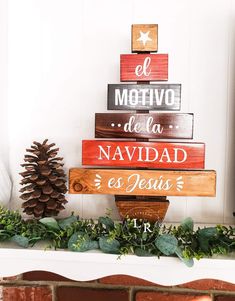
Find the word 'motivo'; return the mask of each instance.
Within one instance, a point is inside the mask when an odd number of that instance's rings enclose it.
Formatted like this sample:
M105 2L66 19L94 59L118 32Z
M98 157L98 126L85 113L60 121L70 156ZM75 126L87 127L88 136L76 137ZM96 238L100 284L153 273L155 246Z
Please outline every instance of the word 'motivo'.
M164 84L142 85L134 85L108 84L108 109L111 110L158 110L175 111L180 110L181 96L181 84Z

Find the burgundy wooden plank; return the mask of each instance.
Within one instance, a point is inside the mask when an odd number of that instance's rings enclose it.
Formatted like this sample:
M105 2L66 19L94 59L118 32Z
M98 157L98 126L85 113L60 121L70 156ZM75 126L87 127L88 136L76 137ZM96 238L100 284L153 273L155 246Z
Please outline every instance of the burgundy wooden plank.
M205 143L186 143L164 142L145 142L123 141L115 141L83 140L82 143L82 165L99 166L136 167L142 167L164 169L204 169L205 147Z
M181 103L181 84L154 84L148 85L118 84L108 84L108 110L154 110L175 111L179 111Z
M123 81L163 81L168 80L168 54L122 54L120 57L120 80Z
M142 114L120 113L95 113L95 138L138 138L161 139L193 139L193 114L187 113L188 114L180 113L162 113Z

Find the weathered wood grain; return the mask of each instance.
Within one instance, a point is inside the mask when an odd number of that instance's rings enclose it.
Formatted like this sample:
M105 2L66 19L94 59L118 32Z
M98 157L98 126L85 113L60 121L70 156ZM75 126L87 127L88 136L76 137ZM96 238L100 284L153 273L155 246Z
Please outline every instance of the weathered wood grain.
M205 147L205 143L186 143L164 142L144 142L122 141L110 141L88 140L82 140L82 164L85 165L96 166L139 167L166 169L204 169Z
M168 80L168 54L128 54L126 55L124 54L120 56L120 80L123 81L164 81Z
M148 52L146 51L152 52L156 52L158 49L158 25L156 24L133 24L132 27L132 33L131 38L132 42L131 44L132 52Z
M115 201L117 208L118 208L121 219L124 219L128 217L130 218L145 219L151 222L162 221L163 221L167 211L169 205L169 201L162 201L160 202L156 200L157 201L136 201L135 199L131 200L126 200L120 201L122 200L117 200Z
M161 139L193 139L193 114L175 113L162 113L142 114L120 113L95 113L95 138L138 138Z
M181 84L153 84L149 85L119 84L108 84L108 104L107 106L108 110L155 110L162 111L160 110L171 111L179 111L181 104Z
M160 196L164 195L171 196L215 196L216 190L216 175L215 171L183 171L149 170L138 170L116 169L88 169L74 168L70 170L69 179L70 183L69 188L70 193L87 194L140 195L151 195Z

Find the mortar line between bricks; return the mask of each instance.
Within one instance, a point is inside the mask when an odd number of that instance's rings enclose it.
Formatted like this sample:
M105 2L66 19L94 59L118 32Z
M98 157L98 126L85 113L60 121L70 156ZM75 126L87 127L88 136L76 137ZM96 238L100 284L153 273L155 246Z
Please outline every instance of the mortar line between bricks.
M179 293L189 293L200 294L215 295L219 295L223 294L224 295L235 296L235 291L231 291L215 290L198 290L182 288L177 288L173 287L165 288L150 286L133 286L132 289L133 293L137 292L138 291L145 291L150 292L148 291L163 292L169 292L174 293L172 292ZM115 287L120 289L120 286L116 286L112 285L112 287ZM128 287L127 285L126 288Z
M49 286L51 287L52 299L52 301L57 301L56 286L54 285Z
M102 284L100 284L96 282L87 283L79 282L70 282L64 281L66 282L50 281L27 281L24 280L15 282L10 281L6 281L3 283L1 283L1 285L9 287L10 286L28 286L32 287L39 286L47 286L66 287L76 287L87 288L108 289L106 288L113 290L117 289L128 290L130 289L130 286L117 286Z
M205 294L209 295L214 294L218 295L219 294L235 296L235 291L219 290L199 290L186 288L170 287L157 287L153 286L129 285L130 286L126 285L128 286L124 286L124 288L133 287L131 288L135 291L140 291L138 290L145 291L150 291L167 292L186 293ZM110 288L110 286L116 288L123 288L123 286L113 285L108 284L110 285L106 286Z
M130 287L129 292L129 301L135 301L134 298L135 297L134 294L134 288L132 287Z

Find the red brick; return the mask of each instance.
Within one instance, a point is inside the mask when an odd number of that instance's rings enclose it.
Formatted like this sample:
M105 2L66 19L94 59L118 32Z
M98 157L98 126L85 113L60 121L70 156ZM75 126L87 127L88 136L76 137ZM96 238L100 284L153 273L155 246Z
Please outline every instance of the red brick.
M17 276L3 277L3 280L14 281L22 279L22 275L17 275Z
M52 296L51 289L47 287L3 287L3 301L52 301Z
M235 296L217 296L215 299L215 301L235 301Z
M109 276L99 279L99 282L103 284L123 285L130 286L158 286L163 287L161 286L148 281L135 277L123 275L115 275L113 276Z
M163 293L159 292L138 292L136 295L136 301L212 301L211 297L206 295L180 294Z
M199 280L183 284L177 287L186 288L198 290L218 290L231 291L235 291L235 284L230 283L218 280L208 279L201 279L203 280Z
M57 301L111 301L109 300L116 301L128 301L129 299L128 294L129 296L128 291L124 290L118 290L96 289L84 288L72 287L59 287L57 290Z
M41 271L33 271L31 272L27 272L23 274L23 280L34 281L74 281L59 275L51 272Z

